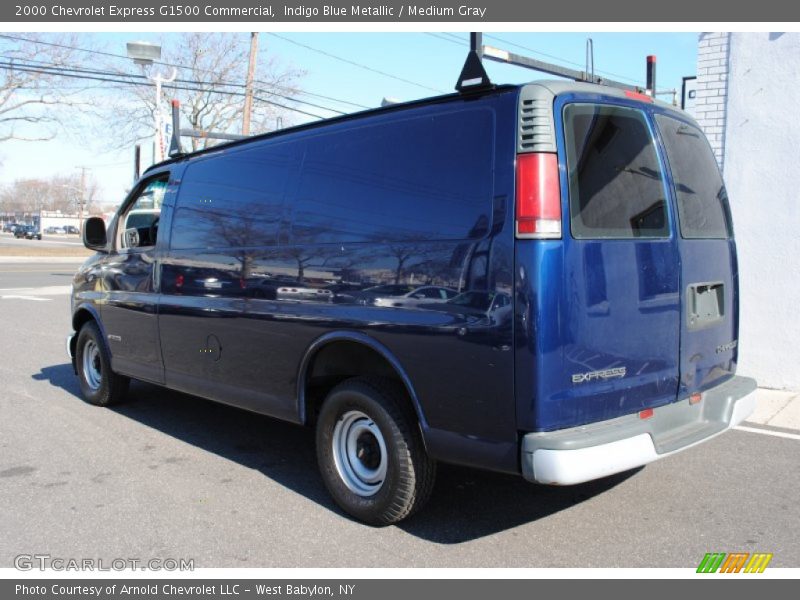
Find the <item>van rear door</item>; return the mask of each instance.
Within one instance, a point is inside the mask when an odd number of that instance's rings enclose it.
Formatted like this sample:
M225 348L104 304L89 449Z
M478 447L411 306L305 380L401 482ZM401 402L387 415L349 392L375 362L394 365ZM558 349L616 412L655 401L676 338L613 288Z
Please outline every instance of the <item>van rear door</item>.
M557 98L554 109L557 130L564 134L558 148L561 179L562 207L568 213L561 241L562 279L540 278L540 295L557 299L557 307L550 304L539 328L535 427L539 430L561 429L609 419L674 402L678 391L680 331L680 273L676 232L669 209L668 180L647 105L627 100L570 95Z
M658 114L656 120L669 165L679 224L678 242L681 268L682 295L679 399L709 389L734 375L737 357L738 329L738 284L736 254L726 190L711 148L703 133L693 124L674 115Z

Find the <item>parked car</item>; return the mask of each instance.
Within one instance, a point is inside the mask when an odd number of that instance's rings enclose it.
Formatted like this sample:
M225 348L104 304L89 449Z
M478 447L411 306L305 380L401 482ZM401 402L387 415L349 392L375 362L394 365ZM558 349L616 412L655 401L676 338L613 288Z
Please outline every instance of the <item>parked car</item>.
M41 232L37 226L31 225L24 226L17 226L14 232L14 238L34 239L41 240L42 236Z
M332 295L331 301L335 303L355 303L358 297L359 292L368 287L361 284L343 281L338 283L328 285L326 288L331 291Z
M65 233L68 234L72 235L72 234L76 235L80 233L80 231L77 226L68 225L64 227Z
M16 223L5 223L3 227L2 231L6 233L14 233L15 229L16 229L17 225Z
M417 287L409 285L382 285L363 290L359 296L359 301L364 304L388 307L411 307L420 305L446 301L458 295L457 291L452 289L438 286L425 286Z
M85 221L84 245L97 252L74 275L72 298L72 328L67 344L84 399L103 407L123 400L131 377L315 428L317 457L323 482L343 511L372 524L396 523L418 510L431 493L438 461L520 475L531 482L566 486L626 471L694 446L738 424L755 409L755 381L736 375L738 351L738 280L736 248L724 184L708 142L691 115L649 96L608 86L549 80L523 85L485 87L289 128L173 158L147 169L108 228L98 218ZM419 287L404 283L421 273L435 273L444 291L469 290L442 302L403 304ZM241 273L288 273L298 285L263 285L265 299L241 297L251 280ZM370 290L352 290L356 302L332 302L346 278L375 283ZM305 282L324 281L325 295ZM186 296L189 285L205 291Z

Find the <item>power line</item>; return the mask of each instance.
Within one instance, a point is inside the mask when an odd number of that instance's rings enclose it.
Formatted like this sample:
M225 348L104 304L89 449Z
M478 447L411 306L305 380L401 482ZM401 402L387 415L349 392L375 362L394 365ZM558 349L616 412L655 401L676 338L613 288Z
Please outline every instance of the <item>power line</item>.
M465 46L465 42L459 39L453 39L442 34L435 33L431 32L422 32L426 35L461 46Z
M120 83L128 85L147 86L151 85L149 81L133 81L101 76L96 76L88 74L79 74L67 72L58 72L54 69L27 67L21 67L16 64L0 62L0 69L11 70L17 70L25 72L54 75L62 77L91 80L113 83ZM280 108L309 116L324 121L325 117L296 108L291 107L260 97L255 97L260 101ZM162 85L166 89L174 89L178 90L206 92L210 90L201 88L178 85L174 83L166 83ZM215 90L213 93L231 96L243 97L245 93L222 90Z
M445 93L444 90L434 88L400 77L391 74L345 58L338 56L326 51L296 41L276 33L267 33L267 35L281 39L289 43L353 66L411 85L439 93Z
M26 59L22 62L10 57L0 55L0 57L10 61L12 71L14 67L32 67L52 71L52 75L61 76L66 72L93 75L99 75L115 77L124 77L139 80L147 80L146 75L124 73L120 72L88 69L80 67L68 66L63 66L33 59ZM211 93L222 93L222 90L215 89L219 86L228 87L245 87L238 85L221 84L214 82L206 82L198 80L176 79L176 83L184 83L210 89L200 89L196 91L207 91ZM348 114L342 111L325 106L309 102L267 90L260 89L259 93L264 93L302 104L317 108L341 115Z
M6 34L0 34L0 38L55 47L72 50L89 54L94 54L129 61L129 56L64 44L39 40ZM320 98L362 109L369 109L370 107L346 100L293 88L282 86L261 80L256 80L256 83L269 86L286 91ZM153 61L157 64L204 73L216 74L215 71L182 64L159 61ZM218 85L244 87L244 83L220 81ZM340 112L333 109L316 106L332 112ZM292 100L303 103L304 101L295 98ZM270 91L269 94L280 95ZM116 74L124 74L120 72Z

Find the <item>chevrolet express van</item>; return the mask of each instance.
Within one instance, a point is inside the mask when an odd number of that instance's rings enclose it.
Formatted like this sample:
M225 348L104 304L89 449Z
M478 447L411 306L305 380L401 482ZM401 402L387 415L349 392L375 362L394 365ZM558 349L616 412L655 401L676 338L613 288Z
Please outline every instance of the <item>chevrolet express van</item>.
M707 139L688 114L641 94L588 83L546 81L443 96L374 110L259 136L167 160L147 170L108 227L95 218L85 223L84 244L97 251L75 275L68 349L86 401L103 407L122 400L131 377L316 429L318 465L327 489L345 512L374 525L398 522L415 512L432 492L437 461L517 474L540 484L571 485L629 470L695 445L738 424L754 410L755 381L737 375L738 283L736 250L725 188ZM412 295L411 302L394 302L396 288Z

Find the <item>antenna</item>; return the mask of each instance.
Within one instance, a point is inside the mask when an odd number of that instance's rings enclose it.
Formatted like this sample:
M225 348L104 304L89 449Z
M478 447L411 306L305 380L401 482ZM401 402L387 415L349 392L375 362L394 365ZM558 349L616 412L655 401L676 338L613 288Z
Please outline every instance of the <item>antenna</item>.
M593 40L590 36L586 41L586 72L589 77L589 81L595 81L594 64L594 55Z
M455 87L458 92L463 93L488 89L493 86L482 64L483 51L482 40L482 33L473 31L470 35L470 50Z

